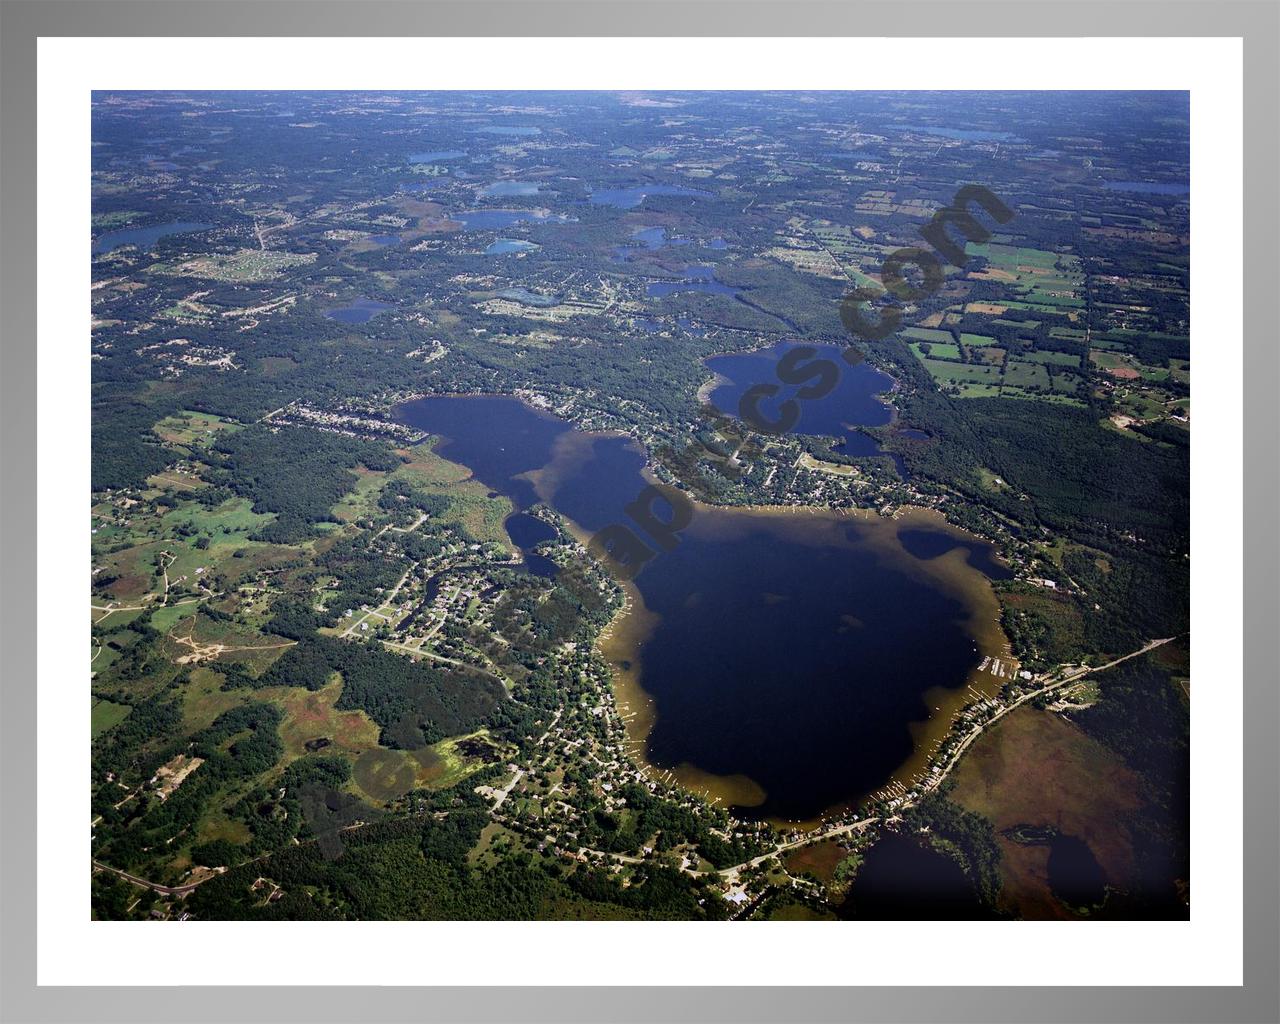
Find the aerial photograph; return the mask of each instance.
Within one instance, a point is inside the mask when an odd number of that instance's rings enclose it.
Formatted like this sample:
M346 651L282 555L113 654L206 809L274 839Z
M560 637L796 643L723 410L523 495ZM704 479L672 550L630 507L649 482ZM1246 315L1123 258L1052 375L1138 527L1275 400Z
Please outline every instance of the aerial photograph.
M1190 918L1190 108L1188 92L653 92L95 92L92 106L92 414L90 718L91 769L91 911L93 920L663 920L674 921L1185 920Z

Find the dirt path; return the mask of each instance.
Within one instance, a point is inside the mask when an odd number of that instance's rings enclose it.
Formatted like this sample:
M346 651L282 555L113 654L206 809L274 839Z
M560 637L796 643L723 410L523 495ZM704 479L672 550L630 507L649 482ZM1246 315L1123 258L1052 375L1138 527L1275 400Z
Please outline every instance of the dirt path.
M192 648L192 653L178 657L175 661L179 665L196 664L208 660L216 660L221 654L245 651L279 649L295 645L297 641L290 640L279 643L259 645L226 645L218 643L197 641L194 637L194 621L187 637L176 636L171 632L167 638L179 644Z

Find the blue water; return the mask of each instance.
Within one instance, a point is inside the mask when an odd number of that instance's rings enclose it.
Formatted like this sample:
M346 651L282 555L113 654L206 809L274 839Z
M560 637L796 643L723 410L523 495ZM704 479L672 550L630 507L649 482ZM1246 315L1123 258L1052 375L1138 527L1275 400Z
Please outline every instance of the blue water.
M381 234L370 236L372 241L383 246L391 246L399 244L401 238L399 234Z
M634 581L644 608L654 615L654 630L615 664L635 666L658 714L647 742L649 758L659 765L693 764L719 775L742 773L760 784L767 796L753 814L805 819L880 787L914 749L910 725L929 715L925 694L933 686L963 687L975 658L967 626L970 609L948 590L930 584L915 571L916 557L869 543L872 526L833 513L786 517L700 506L672 549L654 553ZM399 419L441 437L437 452L470 468L476 479L510 498L519 512L542 500L588 532L631 521L625 509L646 489L646 453L627 437L586 435L509 397L436 397L398 407ZM507 532L526 554L546 533L539 524L510 517ZM535 491L530 471L546 469Z
M171 222L171 223L138 228L127 228L104 233L94 240L92 247L93 254L106 254L121 246L132 245L143 251L151 251L158 240L169 235L199 232L214 227L210 224L197 222Z
M800 365L800 369L819 359L832 361L840 372L835 389L824 397L798 401L800 416L792 433L835 437L843 442L835 449L847 456L874 456L882 453L874 439L856 428L860 426L882 426L891 420L891 408L877 397L892 388L893 379L864 362L850 367L840 358L840 346L814 346L815 356ZM737 418L740 400L747 390L757 384L779 384L780 389L775 396L762 402L759 407L764 417L771 421L778 420L781 403L794 395L796 388L779 382L777 372L779 360L791 349L798 347L795 343L780 342L770 347L748 353L735 353L712 357L705 361L706 366L726 380L711 392L710 401L720 411Z
M548 223L566 223L570 218L560 214L544 214L531 210L494 209L464 211L451 215L451 219L462 222L466 230L496 230L510 227L523 222Z
M551 579L557 575L559 569L552 560L535 552L536 546L542 543L557 540L558 531L543 520L525 512L515 512L504 521L505 530L512 541L520 550L526 567L533 575Z
M715 250L724 250L729 248L728 243L722 238L715 238L701 244L705 248Z
M591 193L590 202L597 205L608 205L623 209L630 209L639 206L647 196L678 196L711 197L713 193L703 190L684 187L659 184L652 184L627 188L598 190Z
M646 288L646 296L659 298L682 292L693 291L734 296L739 293L741 289L726 285L714 279L715 268L711 266L695 265L684 268L682 272L685 276L681 281L671 281L651 282Z
M706 337L706 329L697 327L690 318L683 316L679 316L676 322L685 332L695 337Z
M1128 181L1105 182L1104 188L1115 191L1141 193L1160 195L1184 195L1189 194L1190 188L1189 184Z
M630 236L641 245L650 250L656 250L667 244L666 229L662 227L656 227L638 230ZM683 240L672 240L670 244L688 244Z
M542 187L539 183L522 181L498 181L487 186L479 192L481 197L504 197L537 195Z
M667 238L666 229L662 227L656 227L637 230L630 236L638 244L633 244L614 247L615 258L625 261L635 254L645 251L656 251L666 246L681 246L690 244L690 240L685 238Z
M921 527L904 529L899 532L899 539L905 550L922 561L929 561L958 548L966 549L966 562L992 579L1005 580L1014 578L1011 569L998 560L991 545L978 539L966 540L956 536L949 531Z
M502 255L512 253L530 251L540 248L537 244L524 240L504 238L498 238L485 249L485 255Z
M448 150L411 153L408 157L408 162L412 164L421 163L432 163L466 157L465 151Z
M345 323L354 324L366 323L384 311L393 308L391 305L366 298L360 297L347 306L325 310L324 314L327 318Z
M670 328L670 324L661 320L645 317L634 317L632 321L634 326L648 333L658 333ZM697 327L690 318L683 316L675 318L675 324L686 333L694 337L705 337L706 329Z

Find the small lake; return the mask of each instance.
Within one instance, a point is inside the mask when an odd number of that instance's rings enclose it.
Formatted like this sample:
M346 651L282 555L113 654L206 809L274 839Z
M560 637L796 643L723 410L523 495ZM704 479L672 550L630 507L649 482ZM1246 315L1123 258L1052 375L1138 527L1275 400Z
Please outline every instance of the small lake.
M633 325L647 333L659 333L672 329L673 324L667 321L644 317L632 317ZM683 316L674 318L674 326L690 336L702 338L706 336L706 329L698 327L690 318Z
M485 126L474 130L479 133L484 134L519 137L541 135L541 128L534 126Z
M557 574L558 568L552 560L533 551L537 545L557 539L558 533L552 526L535 516L525 512L517 512L508 517L503 525L513 544L520 549L527 569L535 575L550 579Z
M486 186L478 193L482 197L501 197L530 196L537 195L543 186L539 183L522 181L497 181Z
M460 221L466 230L501 230L524 222L541 223L566 223L570 221L569 216L536 210L504 209L483 209L464 211L451 215L451 219Z
M849 456L879 455L880 450L874 439L856 428L860 426L881 426L891 422L891 408L879 398L893 387L893 378L864 362L850 367L842 360L839 346L812 346L816 352L809 362L824 359L834 363L841 372L836 387L825 397L799 401L800 416L793 433L829 436L843 440L838 450ZM789 342L780 342L767 348L747 353L734 353L708 358L704 364L722 379L710 393L710 401L720 411L736 418L742 396L756 384L778 384L777 369L779 362L788 351L799 346ZM780 404L792 396L796 389L783 384L774 398L761 402L759 409L769 421L777 418Z
M212 228L212 224L197 222L172 222L166 224L135 228L128 228L106 232L94 239L92 246L92 254L105 254L124 246L132 246L143 251L151 251L160 239L172 235L200 232Z
M690 244L689 240L684 238L668 238L664 227L654 227L637 230L631 234L632 244L614 247L614 254L617 259L624 261L639 253L647 251L656 251L668 246L682 246Z
M347 306L324 310L324 316L330 319L349 324L359 324L368 322L386 310L393 308L392 305L363 297L359 297Z
M656 184L624 188L602 189L591 192L590 203L598 205L609 205L617 208L630 209L637 207L649 196L667 196L712 197L714 193L704 190L680 186Z
M683 278L677 281L657 281L649 283L646 287L646 296L653 298L659 298L683 292L699 292L732 296L739 294L742 289L723 284L715 278L715 267L707 265L694 265L686 267L681 271Z
M485 249L485 255L502 255L536 250L540 248L537 244L526 240L503 238L498 238Z
M1000 644L995 599L986 578L957 556L920 560L898 541L899 531L912 523L819 510L741 510L699 506L674 548L651 559L628 586L632 610L615 622L601 648L614 670L619 703L628 710L628 732L640 757L672 773L686 788L712 793L747 814L803 821L876 790L944 732L950 719L938 718L933 730L910 725L929 719L935 706L958 707L983 651ZM586 434L511 397L430 397L398 407L398 419L439 437L438 453L469 468L491 491L509 496L518 513L544 501L569 520L583 540L607 525L629 522L624 509L648 484L645 452L623 436ZM512 539L526 553L541 524L514 520Z
M1106 901L1107 889L1106 876L1087 843L1078 837L1058 832L1049 842L1049 854L1047 872L1050 889L1055 897L1063 903L1077 910L1088 910L1102 905Z
M865 920L971 920L993 918L993 914L982 905L971 882L957 862L914 838L891 834L877 841L866 853L838 915L842 919Z

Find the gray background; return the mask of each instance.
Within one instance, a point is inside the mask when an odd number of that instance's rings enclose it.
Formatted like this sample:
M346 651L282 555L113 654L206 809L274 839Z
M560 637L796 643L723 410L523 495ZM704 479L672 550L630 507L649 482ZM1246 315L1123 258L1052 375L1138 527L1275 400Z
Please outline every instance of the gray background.
M649 3L577 2L408 2L404 0L259 0L47 2L0 0L0 291L4 309L0 367L0 441L3 518L0 522L0 635L4 680L0 690L0 911L0 1018L6 1021L346 1021L351 1020L730 1021L1258 1021L1280 1021L1278 859L1280 768L1277 757L1278 580L1277 529L1278 362L1274 297L1280 279L1277 139L1280 15L1276 0L1224 2L921 2L867 3L658 0ZM1245 38L1245 544L1245 937L1243 988L839 988L756 988L717 987L705 988L174 988L35 988L35 488L35 39L54 36L608 36L1228 36ZM956 43L955 87L963 89L966 46ZM346 934L334 926L334 958L323 970L337 969ZM868 42L849 38L850 61Z

